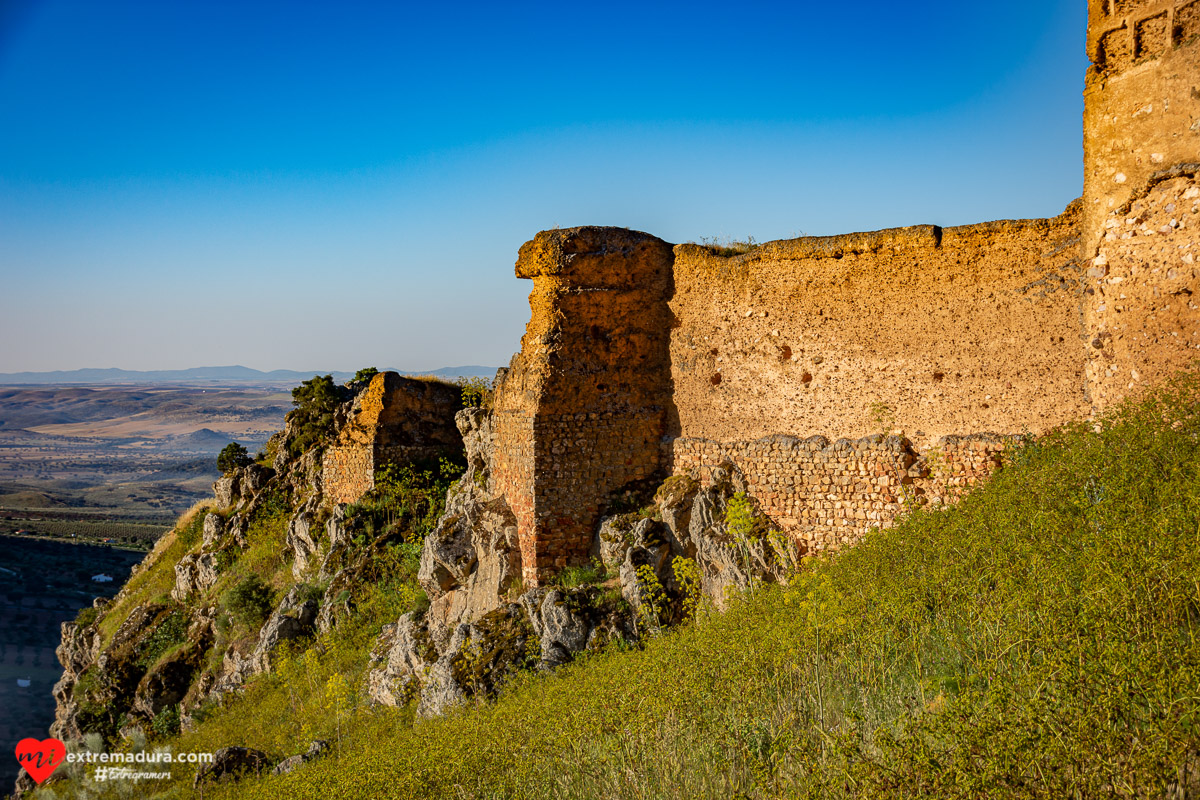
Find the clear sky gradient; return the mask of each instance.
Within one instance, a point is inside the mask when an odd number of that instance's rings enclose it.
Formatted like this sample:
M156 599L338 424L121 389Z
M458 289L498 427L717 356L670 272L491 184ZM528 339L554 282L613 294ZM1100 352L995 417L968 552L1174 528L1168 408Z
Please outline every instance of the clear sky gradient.
M1081 124L1086 4L1081 0L806 3L438 3L0 0L0 372L106 367L161 369L237 363L260 369L350 370L369 365L418 370L454 364L507 364L527 321L529 284L512 276L517 247L541 229L587 224L627 226L679 243L708 237L772 239L927 223L946 225L1057 214L1082 191Z

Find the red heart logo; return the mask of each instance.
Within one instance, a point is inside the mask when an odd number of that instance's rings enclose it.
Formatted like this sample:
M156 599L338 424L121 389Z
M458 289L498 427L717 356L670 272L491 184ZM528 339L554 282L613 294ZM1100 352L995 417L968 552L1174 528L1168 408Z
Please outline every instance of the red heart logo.
M41 741L31 738L25 738L18 743L15 750L17 761L38 784L43 783L66 757L66 749L62 741L55 739L46 739Z

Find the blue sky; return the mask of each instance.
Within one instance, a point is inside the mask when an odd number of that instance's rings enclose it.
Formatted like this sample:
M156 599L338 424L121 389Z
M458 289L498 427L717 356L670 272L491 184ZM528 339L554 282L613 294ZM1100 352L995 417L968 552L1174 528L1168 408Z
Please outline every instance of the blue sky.
M925 223L948 224L1056 214L1082 190L1081 124L1086 4L1080 0L1010 0L1000 7L958 0L920 3L456 3L74 2L9 0L0 9L0 371L110 367L153 369L239 363L262 369L347 370L369 365L418 370L454 364L507 364L528 319L528 283L512 277L517 248L542 228L584 224L621 225L679 242L710 237L772 239Z

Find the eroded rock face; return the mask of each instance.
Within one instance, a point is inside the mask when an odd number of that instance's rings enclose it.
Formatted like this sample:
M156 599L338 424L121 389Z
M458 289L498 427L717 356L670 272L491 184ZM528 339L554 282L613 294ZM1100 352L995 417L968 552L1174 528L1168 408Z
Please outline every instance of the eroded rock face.
M394 706L416 701L421 716L435 716L471 698L492 696L518 669L550 669L567 662L582 651L600 649L619 638L631 641L637 638L636 624L627 606L615 599L615 594L595 587L582 587L570 590L538 588L529 590L514 603L505 603L471 622L456 625L445 644L439 645L432 634L429 614L408 613L394 625L386 626L374 648L367 686L372 701Z
M502 597L521 579L520 555L515 518L503 498L489 495L467 476L451 489L445 511L436 528L425 540L418 579L431 600L430 629L435 640L444 645L448 641L457 625L475 620L500 606Z
M305 598L306 588L303 584L292 587L261 629L256 647L249 660L254 674L267 671L270 667L272 654L278 646L284 643L312 635L319 607L317 600Z
M224 510L233 507L242 507L249 503L264 489L275 474L275 470L255 463L235 469L230 473L222 476L212 485L218 509Z
M316 536L314 508L309 504L289 520L286 538L286 543L293 556L292 575L300 581L308 572L318 554L320 546Z
M746 486L742 476L733 466L713 469L711 484L705 488L686 476L675 476L665 481L656 494L654 509L660 519L624 515L603 519L598 536L598 551L603 562L610 571L619 570L622 595L635 608L644 608L648 592L664 591L670 607L682 592L675 566L677 558L693 559L699 570L699 590L721 608L730 592L747 590L753 583L783 582L796 562L795 546L787 536L768 537L765 531L731 532L725 518L730 500ZM661 603L656 603L655 616L665 623L674 620L663 617Z
M171 597L178 602L185 602L191 597L201 594L215 584L219 576L217 559L214 553L188 553L181 558L174 568L176 579L175 585L171 592ZM209 515L209 519L217 515Z

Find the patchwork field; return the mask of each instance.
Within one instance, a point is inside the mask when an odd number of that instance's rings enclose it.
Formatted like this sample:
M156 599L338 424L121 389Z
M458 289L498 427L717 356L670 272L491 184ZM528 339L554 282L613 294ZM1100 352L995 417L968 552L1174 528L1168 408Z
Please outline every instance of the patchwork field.
M232 440L254 451L282 426L284 413L291 407L290 395L276 387L199 388L184 386L89 387L70 386L0 386L0 516L26 522L32 517L19 511L86 510L103 512L88 518L66 517L69 522L169 523L177 513L208 494L216 476L215 455ZM43 520L38 533L61 535L63 531ZM34 526L0 524L0 533ZM45 516L57 522L65 518L58 513Z

